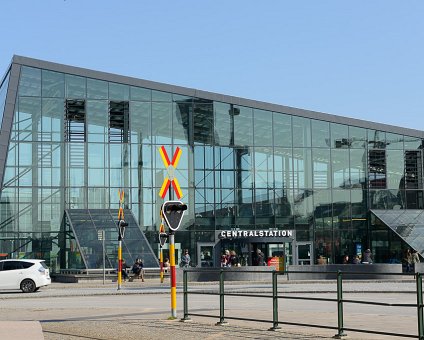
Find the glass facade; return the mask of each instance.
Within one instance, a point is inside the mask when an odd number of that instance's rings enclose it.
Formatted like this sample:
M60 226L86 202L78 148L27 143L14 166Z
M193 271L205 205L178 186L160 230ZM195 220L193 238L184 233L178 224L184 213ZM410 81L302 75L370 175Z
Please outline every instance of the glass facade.
M130 210L155 251L158 247L159 213L163 201L158 195L167 172L158 150L163 145L171 158L178 146L183 152L175 172L188 209L174 240L182 248L190 249L195 265L199 244L216 243L219 230L295 230L297 242L311 242L314 259L323 256L331 263L338 263L344 254L354 254L359 249L374 248L377 261L384 262L391 252L400 253L405 246L388 228L382 228L370 218L370 209L424 209L422 138L302 117L290 114L168 92L26 66L22 65L1 196L0 252L13 257L44 257L55 271L72 266L68 260L79 248L65 226L65 210L80 209L119 209L119 189L125 190L125 208ZM2 85L0 89L0 110L5 97ZM167 198L176 198L171 190Z

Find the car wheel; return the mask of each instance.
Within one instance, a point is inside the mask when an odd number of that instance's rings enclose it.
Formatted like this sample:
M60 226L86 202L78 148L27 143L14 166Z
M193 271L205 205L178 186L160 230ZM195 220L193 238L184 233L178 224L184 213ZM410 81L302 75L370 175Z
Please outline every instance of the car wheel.
M36 287L35 282L30 279L26 279L22 281L20 286L22 291L25 293L30 293L35 291Z

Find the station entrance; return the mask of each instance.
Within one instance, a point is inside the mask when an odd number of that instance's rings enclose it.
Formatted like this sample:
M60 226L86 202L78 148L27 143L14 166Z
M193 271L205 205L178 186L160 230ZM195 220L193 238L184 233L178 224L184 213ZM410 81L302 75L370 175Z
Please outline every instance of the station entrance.
M251 232L238 231L237 233L228 231L220 233L217 238L217 242L214 248L214 266L220 266L220 261L221 255L227 250L234 250L239 258L239 262L241 266L249 266L268 265L271 259L284 257L284 265L308 265L313 263L312 242L296 242L294 231L279 231L269 232L269 234L264 231L255 231L253 236L249 236L253 233ZM258 260L258 249L263 253L263 262Z

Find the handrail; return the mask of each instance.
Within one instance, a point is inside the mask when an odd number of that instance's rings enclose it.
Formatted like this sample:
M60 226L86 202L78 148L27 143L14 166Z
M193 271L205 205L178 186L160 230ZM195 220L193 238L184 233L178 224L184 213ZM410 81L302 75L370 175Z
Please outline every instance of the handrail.
M183 290L184 316L181 320L183 321L190 320L190 316L219 318L217 325L227 324L227 319L268 323L272 323L270 330L280 329L282 324L297 326L303 326L337 330L336 338L341 338L346 336L346 331L383 335L414 338L424 340L424 308L422 284L422 277L423 273L387 273L379 272L378 275L409 275L415 277L417 299L417 303L390 303L360 300L343 299L343 275L353 275L376 274L372 272L361 272L339 271L335 272L319 271L271 271L243 270L243 273L253 273L265 275L272 274L272 294L258 294L236 293L225 292L225 273L232 272L241 272L236 269L222 268L188 268L183 270ZM417 308L417 316L418 334L406 334L380 331L376 330L344 327L344 314L343 307L345 303L372 305L395 307L413 307ZM322 273L328 274L331 273L336 275L337 291L337 298L333 298L282 296L278 294L278 283L277 276L289 274L290 273L309 273L313 274ZM278 312L278 299L304 300L332 302L337 302L337 327L333 326L284 321L279 319ZM272 299L272 320L257 319L229 316L225 316L225 296L268 298ZM214 295L219 296L220 310L219 316L206 314L192 313L189 312L188 299L188 294L193 294ZM212 272L219 273L219 292L188 291L188 272Z

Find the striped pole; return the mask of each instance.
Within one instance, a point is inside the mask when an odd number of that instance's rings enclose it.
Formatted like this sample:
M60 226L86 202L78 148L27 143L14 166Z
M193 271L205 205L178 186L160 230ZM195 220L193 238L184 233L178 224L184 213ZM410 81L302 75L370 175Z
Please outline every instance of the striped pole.
M173 318L177 318L176 301L176 278L175 257L175 246L174 233L170 232L169 236L170 266L171 291L171 314Z
M122 278L122 240L120 236L119 235L118 246L118 290L122 289L121 288Z
M164 275L163 258L163 249L161 245L160 248L160 259L159 257L160 263L160 283L163 283L164 281Z

